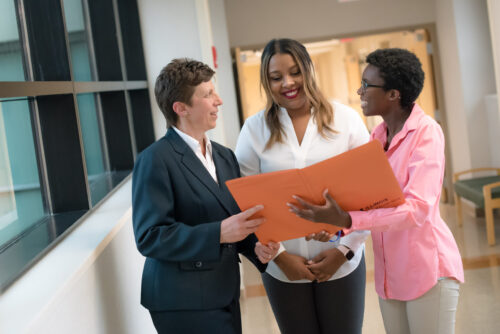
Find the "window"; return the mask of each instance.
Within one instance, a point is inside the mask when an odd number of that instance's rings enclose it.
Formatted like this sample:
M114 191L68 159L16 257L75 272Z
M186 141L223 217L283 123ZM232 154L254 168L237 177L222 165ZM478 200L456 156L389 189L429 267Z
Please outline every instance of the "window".
M21 45L18 30L18 26L15 7L14 0L6 0L0 2L0 81L23 81L25 80Z
M102 199L110 190L107 185L106 178L107 167L105 168L104 158L102 149L103 145L102 137L99 124L95 99L94 94L79 94L77 99L80 127L83 141L87 174L91 200L91 204L94 205Z
M38 172L34 141L31 124L29 102L25 99L0 102L0 246L10 242L23 232L35 224L45 214Z
M88 40L89 40L90 32L86 27L86 21L84 13L82 0L63 0L64 9L64 13L66 21L66 26L70 50L70 54L73 73L73 79L76 81L92 81L92 76L90 56Z
M0 268L0 293L76 225L81 218L106 197L109 192L130 174L136 155L154 141L151 108L148 93L138 12L136 0L102 0L98 1L78 0L21 0L0 1Z

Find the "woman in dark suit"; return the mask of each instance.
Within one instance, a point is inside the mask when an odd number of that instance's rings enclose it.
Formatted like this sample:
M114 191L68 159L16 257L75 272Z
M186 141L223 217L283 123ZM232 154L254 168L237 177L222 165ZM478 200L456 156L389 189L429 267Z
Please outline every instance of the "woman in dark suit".
M241 176L235 156L231 150L208 139L205 133L216 126L218 107L222 102L211 81L214 71L204 64L190 59L175 59L163 69L157 79L155 89L156 100L167 121L168 130L165 136L143 151L139 156L134 167L132 191L133 201L133 226L138 249L146 258L143 274L141 302L150 312L154 325L159 333L241 333L239 302L240 281L238 252L244 254L262 271L266 268L255 254L256 237L253 233L264 220L248 218L263 207L257 206L241 213L225 184L227 180ZM262 260L269 255L262 253Z

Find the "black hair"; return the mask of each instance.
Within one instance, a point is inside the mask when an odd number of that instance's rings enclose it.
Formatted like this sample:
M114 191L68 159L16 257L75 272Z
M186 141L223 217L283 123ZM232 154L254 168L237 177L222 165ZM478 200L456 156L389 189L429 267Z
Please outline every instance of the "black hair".
M379 49L371 53L367 57L366 62L371 65L378 68L380 74L384 82L384 90L395 89L399 91L401 96L400 103L403 108L411 108L421 92L423 87L424 79L425 75L422 69L421 63L414 53L404 49L396 48L389 48L387 49Z

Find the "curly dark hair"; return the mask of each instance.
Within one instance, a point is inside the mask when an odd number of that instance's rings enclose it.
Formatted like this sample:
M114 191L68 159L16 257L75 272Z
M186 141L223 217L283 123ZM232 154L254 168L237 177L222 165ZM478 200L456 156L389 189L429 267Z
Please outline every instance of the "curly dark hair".
M422 90L425 76L422 67L421 63L414 53L404 49L396 48L390 48L386 49L379 49L371 53L367 57L366 62L371 65L377 67L381 76L384 80L384 90L397 89L401 95L400 103L403 108L411 108L418 97Z
M196 87L203 82L209 82L215 73L208 65L198 61L186 58L174 59L166 66L162 69L156 80L155 87L155 97L158 105L167 121L167 128L176 125L178 118L177 114L174 112L173 107L174 102L182 102L190 105L192 96Z

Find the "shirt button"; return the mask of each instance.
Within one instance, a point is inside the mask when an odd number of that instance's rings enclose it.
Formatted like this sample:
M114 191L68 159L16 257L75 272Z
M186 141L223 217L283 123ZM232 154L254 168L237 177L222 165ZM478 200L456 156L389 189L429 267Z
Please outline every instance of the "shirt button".
M233 246L232 244L228 244L227 247L231 249Z
M201 268L202 266L202 262L201 261L197 261L195 264L196 269L197 268Z

